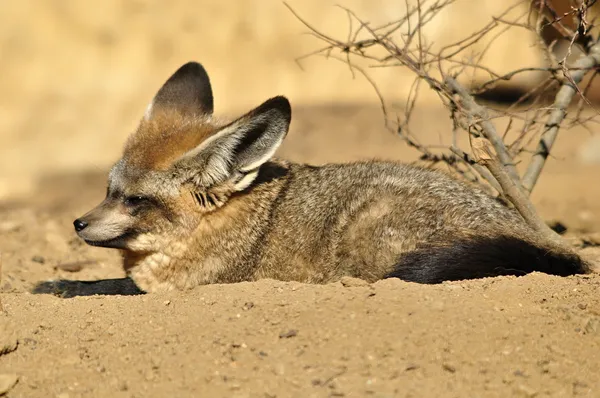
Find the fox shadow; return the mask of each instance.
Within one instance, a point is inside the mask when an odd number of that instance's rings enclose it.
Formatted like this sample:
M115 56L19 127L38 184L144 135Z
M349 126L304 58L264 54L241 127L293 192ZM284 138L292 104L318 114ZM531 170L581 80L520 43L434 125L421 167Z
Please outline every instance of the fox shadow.
M120 278L116 279L109 279L93 281L64 280L66 279L38 282L31 291L32 294L51 294L63 298L70 298L80 296L105 295L119 295L124 296L141 295L146 293L136 286L132 279L128 278Z

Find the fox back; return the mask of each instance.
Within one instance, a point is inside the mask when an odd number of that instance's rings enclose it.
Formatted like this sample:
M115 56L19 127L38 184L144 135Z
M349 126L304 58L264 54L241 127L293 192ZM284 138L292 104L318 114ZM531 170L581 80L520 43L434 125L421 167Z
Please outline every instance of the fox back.
M123 252L123 266L138 287L145 291L183 289L210 283L227 283L268 278L316 283L328 283L349 275L371 281L392 276L423 283L501 275L519 275L536 270L561 275L586 272L586 266L575 253L541 242L517 213L481 191L440 172L397 163L376 161L326 165L321 167L290 163L272 157L288 132L291 119L291 106L285 97L274 97L233 122L222 122L213 116L213 97L209 77L201 64L190 62L175 72L160 89L148 107L137 129L128 139L122 157L110 171L106 198L94 209L73 223L77 232L88 244L119 249Z

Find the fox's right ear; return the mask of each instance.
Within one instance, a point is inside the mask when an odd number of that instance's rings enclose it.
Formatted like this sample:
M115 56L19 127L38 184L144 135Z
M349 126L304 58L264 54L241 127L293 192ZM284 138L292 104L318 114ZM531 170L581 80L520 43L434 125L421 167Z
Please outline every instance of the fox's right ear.
M236 182L236 189L241 190L248 186L256 176L258 168L263 164L270 160L288 132L291 119L291 108L288 100L284 97L280 96L270 99L250 112L221 129L199 145L182 156L175 164L185 180L192 181L198 186L207 188L224 181L239 178L244 180Z
M183 114L192 116L209 115L213 114L213 96L210 81L207 73L201 64L194 62L188 62L177 70L164 84L159 90L152 101L149 105L144 116L144 120L150 120L154 116L156 112L162 109L173 109Z

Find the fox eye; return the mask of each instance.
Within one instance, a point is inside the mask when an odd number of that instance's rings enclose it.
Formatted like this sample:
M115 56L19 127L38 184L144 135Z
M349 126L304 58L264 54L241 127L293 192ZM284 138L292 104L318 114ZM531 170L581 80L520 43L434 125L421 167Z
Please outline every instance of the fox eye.
M127 206L132 206L130 207L138 206L148 201L149 199L143 196L137 195L133 195L125 198L125 201L124 201Z

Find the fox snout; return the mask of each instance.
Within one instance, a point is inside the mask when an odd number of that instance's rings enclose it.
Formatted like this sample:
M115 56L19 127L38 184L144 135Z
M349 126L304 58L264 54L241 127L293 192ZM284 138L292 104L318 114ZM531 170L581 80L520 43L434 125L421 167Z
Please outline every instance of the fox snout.
M94 246L117 248L125 248L128 239L132 234L131 228L133 223L130 215L123 211L109 201L105 201L83 216L76 219L73 223L76 233L87 243Z

